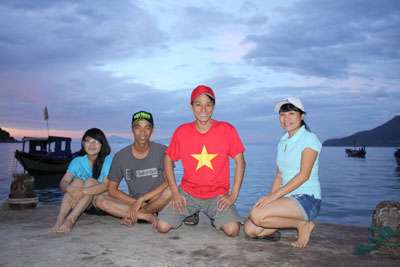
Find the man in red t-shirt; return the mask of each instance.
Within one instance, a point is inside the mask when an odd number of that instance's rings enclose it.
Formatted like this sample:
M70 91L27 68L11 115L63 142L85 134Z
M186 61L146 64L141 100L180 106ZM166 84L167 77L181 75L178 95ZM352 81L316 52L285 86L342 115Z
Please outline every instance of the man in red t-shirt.
M215 95L211 88L201 85L193 90L191 97L191 107L196 120L182 125L177 128L165 153L164 167L168 183L172 194L172 198L166 209L160 212L157 227L159 232L165 233L174 228L179 227L186 218L201 210L212 220L216 229L221 229L229 236L238 236L241 220L234 204L238 196L243 178L245 166L243 154L245 150L235 128L227 122L217 121L211 118L215 107ZM182 181L179 187L177 187L172 162L181 160L184 170ZM233 158L236 164L234 183L229 195L229 157Z

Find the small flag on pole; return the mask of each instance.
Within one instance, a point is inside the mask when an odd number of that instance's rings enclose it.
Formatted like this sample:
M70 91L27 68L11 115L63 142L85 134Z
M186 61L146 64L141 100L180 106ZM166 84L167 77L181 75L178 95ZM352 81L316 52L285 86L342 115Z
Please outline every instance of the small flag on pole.
M49 137L49 131L48 118L49 120L47 105L46 105L44 109L44 120L46 120L47 126L47 131Z
M48 120L49 119L47 106L45 106L44 113L44 120Z

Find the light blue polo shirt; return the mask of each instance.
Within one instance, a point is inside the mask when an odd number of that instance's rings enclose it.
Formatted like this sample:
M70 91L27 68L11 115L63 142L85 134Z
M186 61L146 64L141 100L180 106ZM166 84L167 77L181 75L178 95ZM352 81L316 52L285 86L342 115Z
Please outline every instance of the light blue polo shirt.
M89 178L93 178L92 175L92 169L89 164L88 155L86 154L87 155L77 157L72 160L67 170L67 172L69 172L73 174L75 178L79 178L85 181ZM98 181L101 183L103 179L103 177L108 175L112 160L111 156L107 155L105 159L102 168Z
M318 152L318 154L311 171L309 179L302 184L299 188L285 195L285 197L297 194L303 194L314 195L314 198L321 199L321 189L318 176L319 164L319 156L322 146L316 135L306 130L303 125L290 139L288 132L282 137L278 145L278 153L276 162L282 177L282 182L281 187L285 185L296 175L300 172L301 158L303 150L308 147Z

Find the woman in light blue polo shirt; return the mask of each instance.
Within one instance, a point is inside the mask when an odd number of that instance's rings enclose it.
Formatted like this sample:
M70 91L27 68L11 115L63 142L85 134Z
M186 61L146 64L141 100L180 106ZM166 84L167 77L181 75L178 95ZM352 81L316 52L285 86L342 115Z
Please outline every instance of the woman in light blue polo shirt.
M249 218L244 227L246 235L246 239L252 240L271 241L276 241L280 239L279 228L295 228L298 230L297 241L293 242L291 246L298 247L305 247L309 241L311 233L315 225L313 221L319 212L321 204L321 190L318 175L318 168L319 156L322 146L316 135L310 132L304 121L305 113L305 109L303 104L299 98L290 97L275 104L275 111L279 113L280 124L286 132L279 142L277 158L276 163L278 168L269 194L262 196L256 203L250 211Z
M93 128L86 131L82 138L81 149L78 156L72 160L65 174L60 182L60 188L65 194L63 198L58 216L56 222L53 227L47 231L52 234L59 233L69 233L72 229L77 219L86 208L92 203L97 195L104 193L107 189L108 179L107 179L112 160L110 154L111 150L107 140L104 134L100 129ZM92 206L87 211L97 214L96 208Z

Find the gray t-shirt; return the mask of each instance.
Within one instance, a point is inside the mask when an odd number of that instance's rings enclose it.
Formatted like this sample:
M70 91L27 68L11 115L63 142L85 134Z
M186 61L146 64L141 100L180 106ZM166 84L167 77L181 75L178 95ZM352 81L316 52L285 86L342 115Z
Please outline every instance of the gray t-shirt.
M147 156L142 159L136 159L132 153L131 144L117 152L113 158L110 170L108 176L108 180L120 183L124 177L129 188L129 192L130 196L137 198L151 191L164 182L164 161L166 146L161 144L150 141L150 150Z

